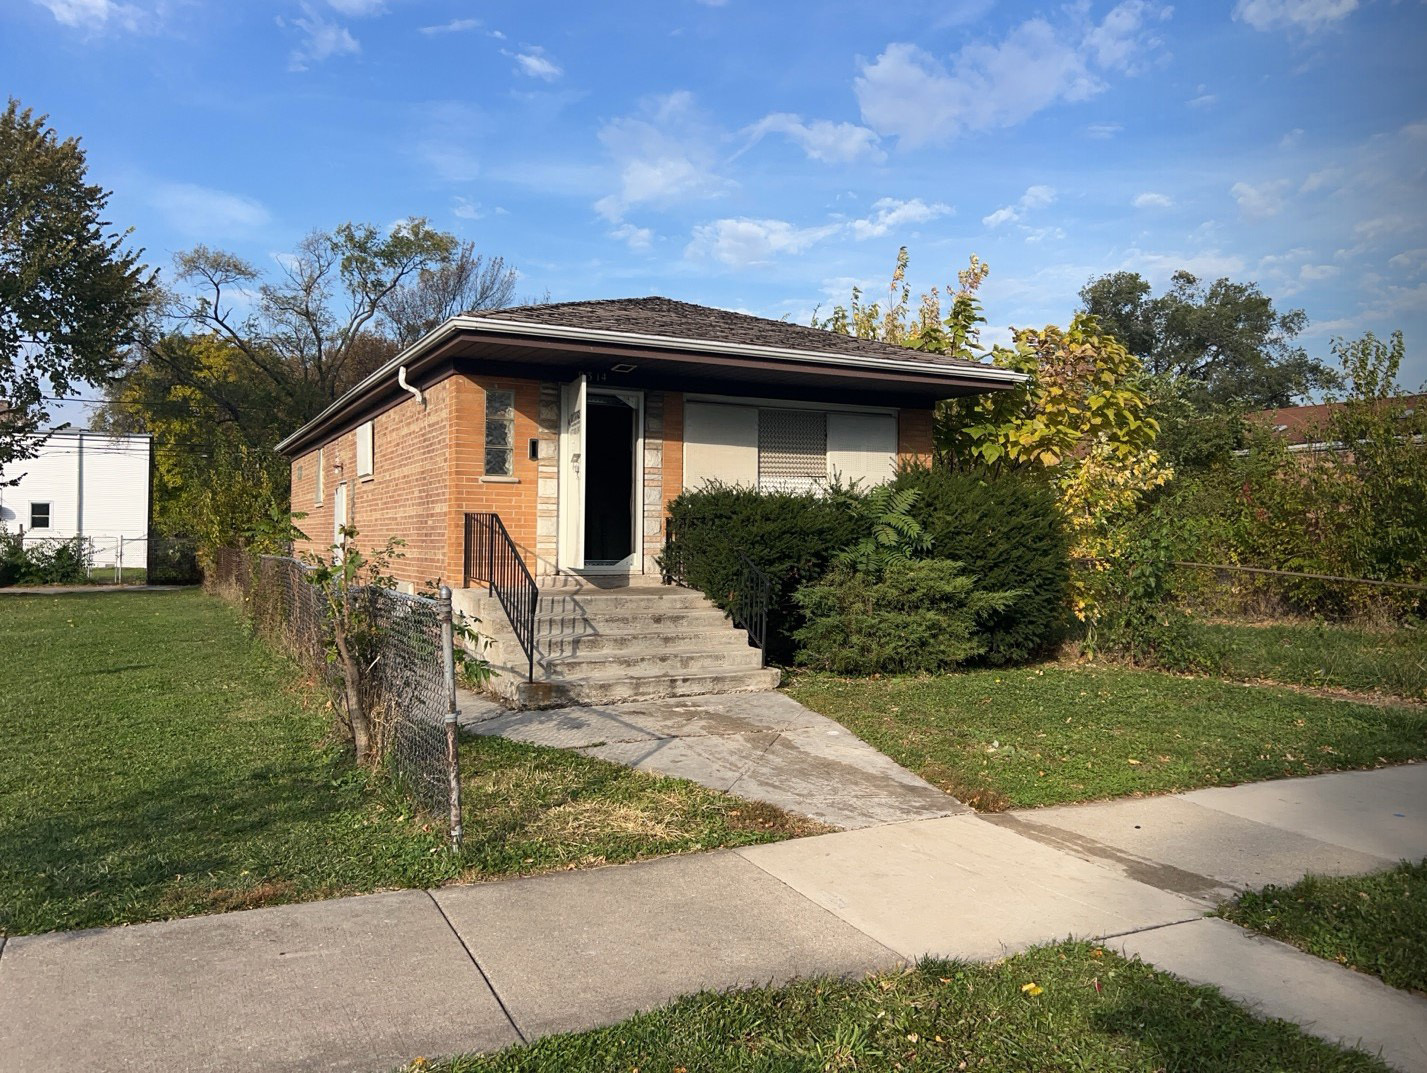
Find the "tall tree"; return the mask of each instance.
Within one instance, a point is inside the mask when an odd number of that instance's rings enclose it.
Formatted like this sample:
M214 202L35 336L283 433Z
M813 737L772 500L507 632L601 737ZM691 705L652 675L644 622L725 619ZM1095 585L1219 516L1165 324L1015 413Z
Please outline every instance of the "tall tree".
M87 180L87 162L77 138L61 139L45 120L11 98L0 120L0 412L0 473L17 460L33 457L52 417L47 400L68 398L84 384L103 384L120 369L123 349L132 341L154 290L154 274L140 262L141 252L124 248L128 232L116 233L102 217L111 194Z
M498 256L488 258L475 252L474 243L468 241L458 245L448 260L434 267L421 270L417 277L399 286L386 302L382 311L395 339L403 346L410 344L452 316L501 308L511 304L517 277L517 271Z
M1207 284L1188 271L1176 271L1166 292L1154 298L1149 283L1136 273L1122 271L1090 279L1080 293L1083 308L1142 361L1150 374L1170 380L1178 393L1197 406L1233 405L1245 410L1289 405L1295 399L1333 383L1332 372L1293 343L1309 323L1302 310L1277 311L1255 283L1239 283L1224 277Z

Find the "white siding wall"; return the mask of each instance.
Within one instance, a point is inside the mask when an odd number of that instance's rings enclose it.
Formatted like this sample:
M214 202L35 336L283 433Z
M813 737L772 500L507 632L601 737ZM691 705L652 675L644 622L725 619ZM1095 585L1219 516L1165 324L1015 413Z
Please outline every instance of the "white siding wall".
M143 566L149 519L150 439L146 436L112 437L97 433L56 432L41 446L39 456L10 464L4 477L22 473L18 485L0 487L0 525L13 534L23 529L29 538L61 539L79 536L94 538L96 565L112 564L119 537L137 546L124 552L125 565ZM33 502L51 503L50 529L30 532L30 509Z
M863 490L892 478L896 472L897 416L891 413L821 410L814 407L790 409L776 405L743 405L691 400L686 403L684 441L684 489L695 490L710 480L750 487L805 489L838 479L845 485L856 481ZM797 442L781 443L789 437L773 435L788 418L802 415L825 419L815 426L822 436L793 437ZM760 441L766 451L781 445L774 458L761 457ZM823 457L816 459L804 457L810 447ZM791 465L796 474L783 474Z

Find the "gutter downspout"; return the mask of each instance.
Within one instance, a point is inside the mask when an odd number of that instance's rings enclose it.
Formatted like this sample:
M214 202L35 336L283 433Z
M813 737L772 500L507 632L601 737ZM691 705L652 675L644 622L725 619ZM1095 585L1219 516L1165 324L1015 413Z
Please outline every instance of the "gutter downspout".
M407 369L405 365L398 367L398 385L404 390L412 394L425 410L426 402L422 391L408 383L406 376Z

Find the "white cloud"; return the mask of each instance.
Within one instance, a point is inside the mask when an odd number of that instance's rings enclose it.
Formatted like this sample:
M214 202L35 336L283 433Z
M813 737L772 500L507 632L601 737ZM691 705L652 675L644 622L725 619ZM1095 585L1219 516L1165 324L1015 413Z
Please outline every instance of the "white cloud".
M501 216L508 215L508 211L502 207L498 206L488 209L478 202L474 202L462 196L456 196L453 203L452 214L458 218L469 220L478 220L493 216Z
M328 5L340 14L349 17L367 17L384 13L386 8L386 0L327 0Z
M952 207L941 202L927 203L918 198L903 200L884 197L874 203L869 217L852 221L850 225L854 238L863 239L883 236L892 230L930 221L953 212Z
M520 73L549 82L557 81L564 73L562 68L545 54L544 50L537 46L533 46L522 52L503 52L516 61L517 69Z
M1044 185L1030 186L1016 203L1001 208L982 218L983 225L993 229L1007 222L1019 222L1027 212L1047 206L1055 200L1056 194L1054 188Z
M1283 135L1280 140L1279 144L1280 148L1289 149L1296 147L1301 142L1305 132L1302 128L1294 128Z
M691 259L714 259L730 267L740 267L767 262L780 254L798 254L841 229L838 224L801 228L782 220L740 217L721 219L696 227L684 254Z
M1255 185L1244 182L1236 182L1230 190L1244 216L1252 218L1263 218L1275 215L1284 207L1285 195L1290 185L1289 180L1274 180Z
M1161 42L1149 26L1169 16L1169 7L1146 0L1123 0L1098 24L1084 21L1085 7L1067 7L1067 21L1055 26L1039 16L1016 25L1001 42L973 41L963 46L946 65L922 48L908 43L890 43L874 61L864 64L854 84L864 121L876 131L911 146L951 139L964 133L1013 126L1058 101L1082 101L1107 89L1103 74L1136 74L1142 67L1142 57L1158 58Z
M1331 278L1339 274L1341 270L1339 267L1330 265L1317 265L1305 264L1300 268L1299 277L1304 282L1317 282Z
M1172 208L1173 202L1170 197L1161 193L1151 192L1142 192L1133 199L1132 206L1136 208Z
M629 223L624 223L609 231L610 237L624 241L631 250L638 251L646 250L650 247L653 237L652 229L639 227Z
M613 223L619 223L627 209L644 204L666 205L674 202L719 196L730 184L718 175L715 148L721 134L711 129L699 113L689 92L681 91L647 99L642 103L640 115L619 118L604 125L598 136L619 171L619 190L595 202L596 211Z
M473 18L458 18L443 24L431 25L420 27L419 32L426 35L434 35L466 32L480 28L482 24L481 20Z
M820 120L804 123L800 115L774 112L744 131L751 137L750 146L769 133L784 134L801 147L810 159L830 164L851 163L863 158L879 162L885 159L885 153L878 144L878 135L866 127L851 123Z
M1102 123L1089 125L1085 131L1089 137L1097 139L1110 139L1124 130L1123 125L1118 123Z
M1392 267L1414 273L1420 272L1427 267L1427 248L1419 248L1404 251L1390 258L1388 264Z
M323 61L334 56L358 54L362 47L345 26L316 12L309 5L303 4L303 15L292 20L292 24L300 30L305 38L305 42L291 53L289 59L289 70L304 71L313 63Z
M1341 20L1358 8L1358 0L1238 0L1232 16L1260 31L1287 29L1311 33Z
M147 23L156 17L131 4L120 3L115 0L35 0L47 9L60 24L91 33L100 32L112 26L132 32L143 29Z
M1216 251L1203 251L1196 253L1163 253L1131 248L1119 266L1123 270L1140 272L1156 288L1164 286L1174 272L1183 269L1200 278L1213 279L1237 275L1245 269L1245 263L1241 257Z
M211 241L250 233L266 225L271 220L271 214L263 204L252 198L195 184L178 182L163 182L152 188L149 197L150 204L163 215L171 227L186 234L202 237Z

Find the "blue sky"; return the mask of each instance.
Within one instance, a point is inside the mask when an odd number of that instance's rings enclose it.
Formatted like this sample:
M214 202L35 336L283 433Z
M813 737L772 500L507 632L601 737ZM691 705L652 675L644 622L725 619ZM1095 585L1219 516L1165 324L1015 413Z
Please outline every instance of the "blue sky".
M1427 5L1420 0L1229 0L1172 6L1147 0L1039 5L957 0L887 4L745 0L562 4L401 0L7 0L0 12L0 65L6 89L88 147L92 177L114 191L111 212L157 264L201 241L269 266L311 228L421 215L519 266L521 294L564 299L657 294L800 320L845 298L854 281L882 294L899 244L910 246L914 289L946 284L975 252L992 266L983 295L996 340L1008 327L1065 323L1090 275L1133 268L1161 287L1176 268L1258 282L1280 307L1307 310L1309 350L1326 357L1329 337L1403 328L1409 345L1408 388L1427 380Z

